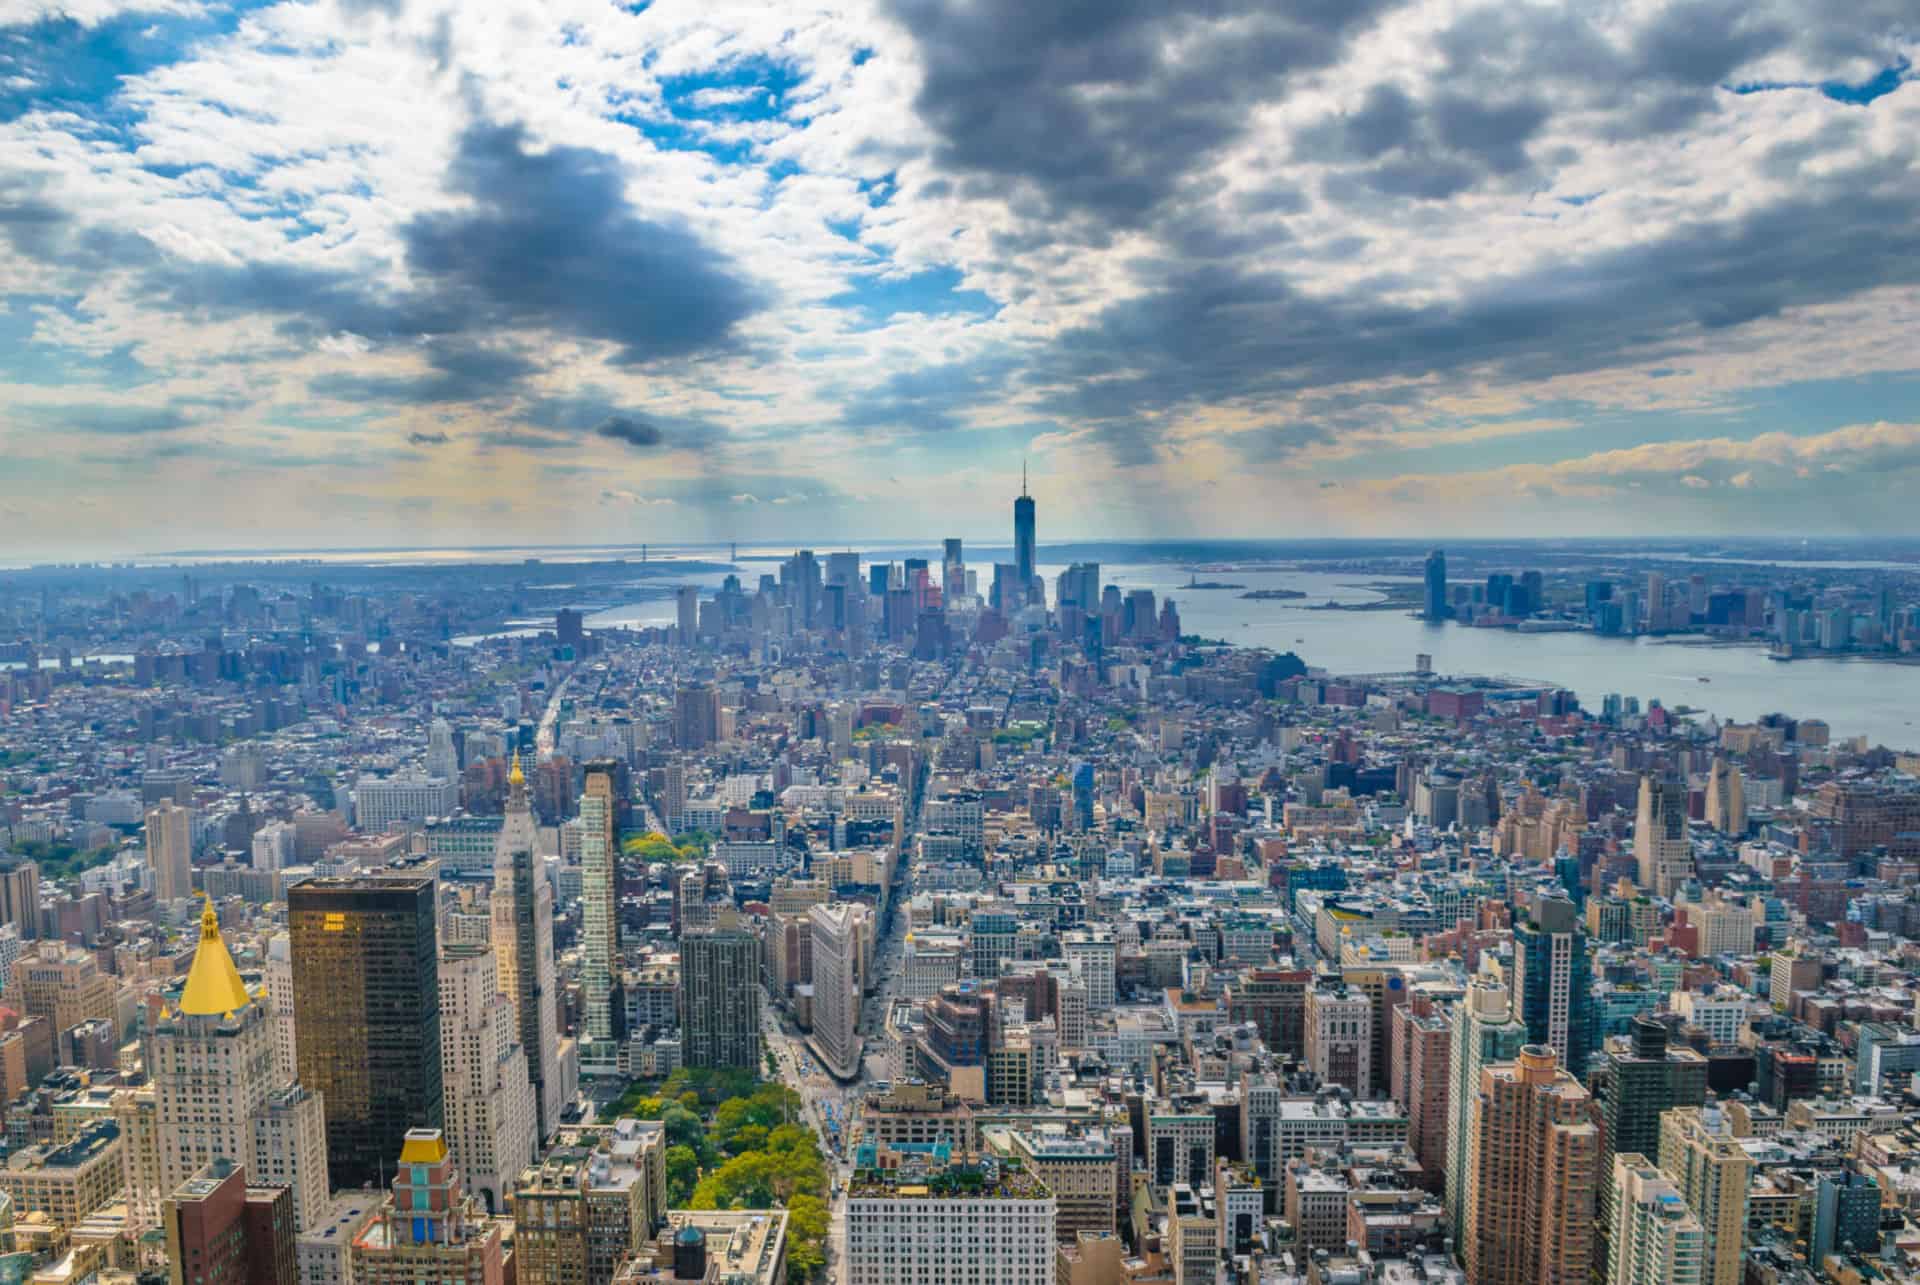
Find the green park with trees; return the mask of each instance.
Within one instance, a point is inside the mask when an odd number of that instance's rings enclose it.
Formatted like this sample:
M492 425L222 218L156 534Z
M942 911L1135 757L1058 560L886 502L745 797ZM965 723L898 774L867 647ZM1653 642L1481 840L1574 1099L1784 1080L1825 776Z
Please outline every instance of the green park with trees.
M823 1267L830 1222L828 1168L814 1131L804 1122L802 1100L780 1083L761 1081L748 1072L680 1069L656 1085L635 1084L612 1106L611 1115L661 1121L665 1131L669 1207L697 1209L758 1209L780 1207L788 1212L788 1276L793 1285L814 1279Z

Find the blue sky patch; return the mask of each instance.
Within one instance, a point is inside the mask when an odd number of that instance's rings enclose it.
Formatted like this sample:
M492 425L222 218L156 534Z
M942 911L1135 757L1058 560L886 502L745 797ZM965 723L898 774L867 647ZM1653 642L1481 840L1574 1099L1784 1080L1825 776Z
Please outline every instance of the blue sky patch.
M265 0L215 8L213 12L189 16L128 12L89 26L67 17L48 18L29 24L0 28L0 124L37 110L67 110L86 116L112 115L104 109L126 79L184 60L201 41L232 33L248 10L264 6Z
M1748 82L1727 86L1730 92L1743 95L1787 89L1815 89L1828 99L1854 106L1865 106L1896 90L1905 82L1912 67L1910 60L1903 58L1862 82L1854 83L1838 80L1816 82Z
M899 314L919 314L934 316L968 313L984 317L997 313L999 305L983 292L961 288L962 274L957 268L941 267L899 277L868 277L857 280L852 289L829 298L826 302L831 306L861 310L874 323L884 322Z

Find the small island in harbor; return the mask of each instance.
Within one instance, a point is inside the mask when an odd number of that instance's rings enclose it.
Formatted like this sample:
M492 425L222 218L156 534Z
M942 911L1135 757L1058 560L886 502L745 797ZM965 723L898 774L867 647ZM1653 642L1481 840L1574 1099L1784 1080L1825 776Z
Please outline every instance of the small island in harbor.
M1239 595L1242 599L1253 600L1294 600L1306 598L1308 595L1303 591L1285 588L1266 588L1248 591Z
M1245 584L1213 581L1202 582L1198 581L1190 581L1187 585L1182 586L1182 590L1237 590L1246 588Z

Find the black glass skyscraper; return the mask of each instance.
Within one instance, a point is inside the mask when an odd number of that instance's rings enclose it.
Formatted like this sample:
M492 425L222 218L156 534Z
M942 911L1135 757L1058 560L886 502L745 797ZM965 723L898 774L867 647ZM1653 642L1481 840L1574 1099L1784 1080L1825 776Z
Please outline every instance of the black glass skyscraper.
M308 878L288 890L299 1078L304 1085L324 1095L329 1174L340 1189L381 1183L411 1128L443 1128L444 1115L434 880L413 875Z
M1020 588L1030 598L1035 574L1035 502L1026 490L1026 475L1024 465L1022 493L1014 502L1014 531L1015 561Z

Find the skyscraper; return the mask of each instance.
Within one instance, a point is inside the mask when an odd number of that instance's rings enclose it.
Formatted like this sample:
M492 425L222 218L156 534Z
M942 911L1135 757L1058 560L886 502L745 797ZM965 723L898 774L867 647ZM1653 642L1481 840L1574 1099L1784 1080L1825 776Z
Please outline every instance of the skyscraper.
M544 1140L558 1126L562 1086L558 1063L558 1034L553 945L553 892L534 850L535 828L524 775L516 755L509 777L509 797L495 853L491 914L491 941L496 957L500 993L508 999L516 1015L518 1041L524 1051L536 1099L539 1139Z
M1527 1044L1514 1062L1483 1067L1470 1119L1462 1247L1470 1285L1586 1285L1590 1268L1598 1159L1598 1133L1587 1117L1590 1095L1559 1063L1552 1048Z
M1705 1254L1705 1232L1698 1217L1689 1209L1680 1190L1664 1172L1636 1152L1615 1155L1611 1170L1611 1217L1609 1234L1612 1250L1607 1277L1610 1285L1702 1285Z
M434 878L408 875L313 878L287 890L297 1017L297 1050L301 1081L324 1097L330 1169L337 1187L379 1182L410 1128L441 1128L444 1112Z
M1650 1155L1659 1153L1661 1114L1676 1107L1699 1107L1705 1100L1708 1066L1705 1057L1692 1048L1670 1046L1668 1027L1644 1012L1632 1019L1631 1035L1610 1037L1592 1064L1588 1081L1594 1101L1593 1116L1600 1129L1601 1165L1610 1174L1613 1157L1623 1154ZM1609 1235L1614 1218L1610 1207L1603 1211L1600 1226L1603 1236ZM1611 1183L1602 1198L1611 1206ZM1611 1254L1611 1244L1599 1248L1599 1254Z
M209 902L202 911L199 945L177 1009L162 1014L152 1033L151 1046L163 1191L174 1191L217 1158L244 1165L252 1159L252 1117L262 1108L274 1086L273 1034L264 1007L247 991L222 940L216 914Z
M1687 832L1687 788L1684 781L1657 778L1649 774L1642 775L1634 840L1639 885L1653 895L1669 898L1693 873L1692 849Z
M1308 990L1306 997L1305 1032L1307 1063L1325 1084L1346 1086L1356 1097L1370 1096L1372 1076L1373 1025L1379 1018L1370 999L1362 990L1338 981L1324 981Z
M1569 899L1556 895L1541 895L1534 901L1529 917L1514 928L1515 991L1519 1004L1518 1015L1526 1025L1530 1042L1553 1046L1564 1066L1577 1076L1584 1073L1591 1050L1591 967L1588 940L1581 918Z
M759 942L731 910L724 910L711 927L681 937L682 1011L685 1062L695 1068L739 1068L759 1072L761 1065Z
M711 745L719 739L719 698L717 690L709 684L695 684L677 689L675 700L674 741L676 748L698 750Z
M1527 1028L1513 1013L1508 987L1485 976L1470 979L1465 996L1455 1005L1449 1062L1448 1123L1446 1153L1445 1203L1450 1224L1458 1229L1464 1226L1466 1191L1471 1180L1469 1134L1481 1072L1486 1066L1513 1061L1527 1041Z
M1705 799L1704 818L1713 829L1735 836L1744 836L1746 829L1746 809L1744 795L1744 779L1740 768L1729 761L1723 753L1715 756L1710 770Z
M460 780L460 770L451 726L445 719L437 718L430 723L425 769L428 776L453 781Z
M947 538L944 542L944 553L942 569L942 589L947 605L951 606L954 600L965 595L966 589L966 580L962 540L958 538Z
M586 791L580 802L581 837L582 959L580 978L584 1008L584 1036L580 1052L583 1073L603 1075L619 1073L620 1009L615 981L619 964L617 852L612 838L612 773L606 765L587 770Z
M491 947L476 943L455 943L444 948L440 966L443 1075L447 1140L452 1158L489 1212L503 1212L520 1170L537 1157L537 1106L513 1006L498 990L498 966Z
M1002 611L1015 610L1031 598L1036 569L1035 520L1035 502L1027 492L1026 469L1023 463L1022 492L1014 503L1014 541L1016 573L1021 601L1013 604L1001 603Z
M153 871L156 900L164 904L192 895L192 812L165 799L145 815L145 832L149 865Z
M851 902L809 907L814 999L814 1044L831 1072L843 1078L853 1078L858 1072L861 1048L858 1030L861 1002L860 956L865 907Z
M319 1096L295 1081L280 1084L253 1117L253 1142L248 1173L257 1185L286 1187L291 1191L295 1228L303 1232L320 1224L331 1197L324 1106Z
M1425 593L1423 617L1430 621L1444 620L1451 613L1447 598L1447 577L1445 556L1442 550L1434 549L1425 560Z
M1718 1110L1684 1107L1667 1110L1660 1118L1659 1168L1675 1183L1683 1199L1701 1223L1705 1236L1705 1265L1701 1277L1703 1285L1738 1285L1742 1278L1742 1264L1752 1162Z
M676 590L676 640L681 646L690 647L694 645L697 635L699 591L696 585L683 585Z
M1814 1210L1811 1260L1816 1265L1824 1264L1827 1256L1846 1249L1869 1256L1879 1253L1881 1241L1880 1227L1882 1194L1874 1179L1857 1171L1838 1174L1822 1174L1818 1180Z

